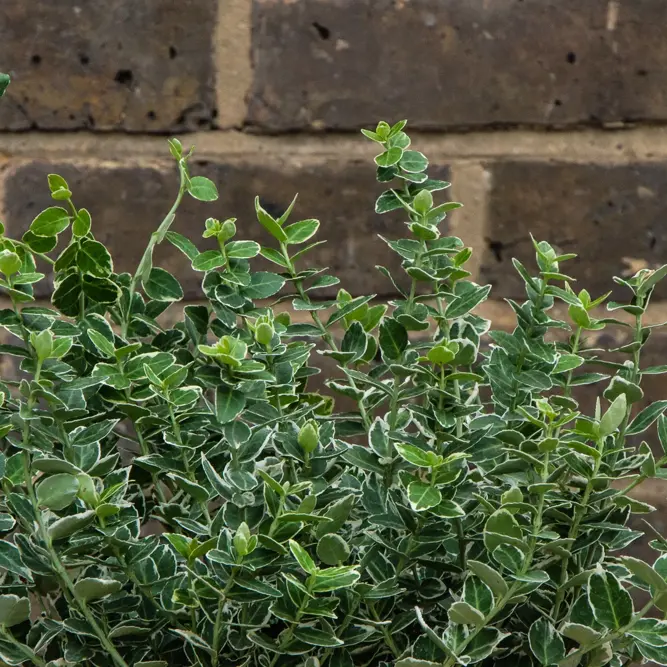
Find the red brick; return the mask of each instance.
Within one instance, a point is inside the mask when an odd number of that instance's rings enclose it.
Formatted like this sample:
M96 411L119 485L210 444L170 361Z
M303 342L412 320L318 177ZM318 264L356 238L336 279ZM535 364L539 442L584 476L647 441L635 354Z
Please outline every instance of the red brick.
M0 106L0 130L45 129L82 129L161 132L212 127L216 113L214 84L213 37L217 8L217 0L29 0L4 0L0 17L0 61L2 69L12 75L13 81Z
M432 129L526 124L535 126L593 124L640 119L666 120L667 116L667 42L664 38L667 10L665 0L636 0L624 3L601 0L254 0L253 43L254 76L247 122L269 131L311 128L351 129L372 125L379 119L409 118L413 127Z

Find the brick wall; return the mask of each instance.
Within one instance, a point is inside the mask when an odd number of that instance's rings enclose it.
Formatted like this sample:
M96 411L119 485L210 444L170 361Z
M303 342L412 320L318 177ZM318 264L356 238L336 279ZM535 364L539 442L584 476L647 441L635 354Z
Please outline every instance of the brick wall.
M386 294L390 287L372 267L395 262L375 233L394 234L394 220L373 215L372 206L377 191L371 162L373 149L356 131L381 119L409 118L417 148L429 153L434 171L453 180L452 197L466 204L451 216L451 229L475 249L476 280L494 285L494 301L487 308L499 326L512 326L499 299L522 296L509 259L514 255L531 264L530 232L582 257L570 270L596 295L613 287L611 275L667 262L667 41L664 37L667 9L665 0L255 0L4 0L0 25L0 70L10 71L14 80L0 106L0 215L12 234L19 234L48 201L45 175L54 170L69 178L77 202L91 209L97 236L112 247L119 270L133 269L149 236L169 206L177 184L164 136L175 134L197 146L195 170L216 180L222 197L214 206L187 201L175 227L197 240L206 216L238 216L241 235L257 237L251 201L259 193L268 209L279 211L300 191L299 214L322 220L322 234L331 240L314 259L339 273L348 289ZM156 260L183 277L188 299L197 299L197 285L176 250L161 246ZM652 340L651 355L664 364L665 335ZM648 399L665 398L667 387L657 381L647 388ZM649 317L664 321L664 305L657 303ZM667 300L667 284L657 296Z

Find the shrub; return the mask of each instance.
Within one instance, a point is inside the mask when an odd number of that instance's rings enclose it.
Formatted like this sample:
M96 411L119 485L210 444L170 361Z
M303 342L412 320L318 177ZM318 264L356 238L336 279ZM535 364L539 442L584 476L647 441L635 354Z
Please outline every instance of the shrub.
M518 321L514 332L494 331L474 310L490 292L468 279L469 248L440 232L445 215L459 204L433 200L449 184L426 177L427 158L412 149L401 122L363 133L379 145L377 179L396 185L379 196L376 212L404 210L409 237L383 240L402 258L408 284L379 266L398 294L388 305L341 290L333 301L317 300L318 291L340 282L324 269L304 268L319 222L308 219L291 223L295 202L277 219L256 202L257 217L272 243L237 240L235 220L207 219L203 235L213 247L200 253L191 240L168 230L183 196L215 201L215 184L189 172L190 156L176 139L169 143L181 180L174 207L156 231L135 275L116 274L108 250L93 237L90 212L77 208L66 180L54 174L47 181L56 204L38 215L20 241L1 236L1 287L13 306L0 311L0 323L11 338L0 350L20 360L21 379L1 383L2 470L0 656L6 664L160 667L165 665L346 667L368 665L423 667L502 663L601 667L645 659L667 664L667 624L647 614L667 608L667 555L652 564L619 554L643 533L626 527L630 516L654 509L627 494L647 478L664 477L665 455L656 460L649 445L633 441L657 421L659 443L667 449L666 401L636 411L642 375L665 372L667 367L641 368L640 353L652 329L641 322L654 287L667 267L615 281L630 293L627 303L608 303L608 310L625 312L623 321L595 316L605 298L574 291L560 266L572 257L536 241L537 273L514 261L527 290L524 303L509 301ZM165 241L179 248L201 275L206 302L160 320L184 295L176 278L152 264L152 249ZM628 327L633 340L617 351L626 361L609 360L588 338L608 324ZM316 354L333 358L340 372L323 394L309 390ZM55 277L51 308L33 304L35 287L45 276L37 268L47 265ZM580 411L575 388L596 383L603 395L593 415ZM312 318L312 323L295 322L272 306L284 301ZM667 552L667 540L646 524L656 552ZM253 272L250 261L261 256L277 268ZM637 592L644 603L636 612L631 594Z

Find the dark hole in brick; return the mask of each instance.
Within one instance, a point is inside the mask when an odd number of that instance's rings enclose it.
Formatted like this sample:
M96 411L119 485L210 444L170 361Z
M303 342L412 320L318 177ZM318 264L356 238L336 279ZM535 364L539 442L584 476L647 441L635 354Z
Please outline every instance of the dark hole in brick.
M566 59L568 63L573 64L576 62L577 58L576 54L573 52L568 52Z
M81 65L85 65L89 64L90 60L89 56L85 54L81 54L79 57L79 62L80 60Z
M562 101L559 99L555 99L554 102L554 106L558 107L562 106Z
M151 110L149 110L146 115L149 120L155 120L157 116L156 115L155 111Z
M316 30L321 39L328 40L330 36L331 32L328 28L321 24L317 22L313 22L312 25Z
M174 46L170 46L169 49L169 58L171 59L175 59L178 54L177 50Z
M40 55L36 54L31 57L31 63L35 65L39 65L42 61L42 57Z
M614 208L615 205L613 201L609 200L608 202L607 200L607 206L611 208Z
M498 262L502 262L503 260L502 253L504 249L504 244L499 241L488 241L488 247L491 251Z
M131 86L133 79L133 74L131 70L127 69L119 69L114 78L115 82L124 85Z
M648 71L646 69L640 68L642 69L637 69L636 72L637 76L644 77L648 75Z
M649 248L652 250L656 247L657 241L656 237L652 235L651 236L649 244Z

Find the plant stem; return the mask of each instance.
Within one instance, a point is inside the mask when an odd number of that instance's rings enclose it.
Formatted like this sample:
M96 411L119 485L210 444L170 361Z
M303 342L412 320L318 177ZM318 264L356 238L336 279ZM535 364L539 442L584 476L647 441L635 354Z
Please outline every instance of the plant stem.
M602 438L598 444L599 456L595 463L593 472L586 486L581 502L575 512L573 522L568 533L568 539L575 540L578 536L580 525L586 513L589 500L593 490L593 483L600 469L602 460L602 450L604 446L604 441ZM567 580L570 551L568 550L566 554L562 556L560 579L553 609L553 619L557 621L560 608L564 598L565 592L564 586Z
M181 435L180 427L178 423L172 406L167 398L167 402L170 419L175 436L181 452L181 456L187 477L191 481L196 484L197 484L196 478L190 466L185 446L184 447ZM206 501L197 501L200 507L207 523L208 528L210 529L212 522Z
M652 598L640 611L635 614L629 623L615 631L607 634L595 641L567 655L566 659L569 664L577 664L574 658L579 658L588 653L607 643L624 636L633 626L649 612L656 602Z
M384 637L386 643L395 658L399 658L400 652L397 647L390 633L388 628L383 624L381 626L381 631ZM373 617L377 622L382 622L376 610L374 602L371 601L369 604L369 608Z
M26 450L23 455L24 461L24 477L30 501L32 505L40 536L48 552L52 565L61 584L69 593L103 647L110 655L117 667L128 667L127 663L118 652L87 606L85 601L80 598L70 577L60 560L52 544L51 539L44 525L41 514L38 508L38 504L32 481L32 476L30 470L30 453Z
M28 646L23 644L14 638L14 637L8 629L3 626L0 626L0 635L7 641L19 649L24 655L27 651L30 656L30 660L39 667L45 667L47 663Z
M128 298L127 309L122 319L121 328L122 338L126 339L132 313L132 303L139 279L143 277L144 273L149 270L152 264L152 257L155 246L162 242L175 218L176 212L180 204L187 189L187 174L183 157L179 162L179 166L180 184L177 196L171 208L157 229L152 235L141 259L137 269L131 280Z
M234 579L237 573L237 568L233 568L231 572L230 577L221 594L218 604L216 620L215 622L212 646L213 651L212 662L212 667L217 667L219 659L219 650L221 637L223 610L227 595L234 583Z
M308 303L312 303L309 297L303 288L300 280L296 278L296 271L288 252L287 247L284 243L280 243L281 254L288 265L288 270L292 278L298 293L302 300ZM310 313L313 320L322 333L323 338L330 348L334 351L339 351L337 345L316 311L311 310ZM359 411L366 430L370 430L371 421L361 398L358 402ZM347 371L346 367L341 367L350 384L353 389L357 390L356 384Z
M128 667L127 664L117 651L86 605L85 601L80 598L75 589L74 585L54 548L50 537L43 522L32 479L30 453L28 448L30 437L30 421L25 419L23 429L23 459L24 479L40 536L48 552L52 565L61 584L69 593L104 648L111 656L117 667ZM34 379L35 383L39 383L41 371L41 363L38 358ZM28 409L31 413L35 403L34 395L31 391L28 401Z
M504 594L485 618L483 623L476 627L462 643L460 647L457 647L457 652L460 656L469 643L499 614L509 601L516 594L522 583L516 580ZM526 574L532 565L534 555L537 545L537 541L539 533L542 527L542 516L545 502L544 494L540 494L540 497L533 522L528 551L522 567L519 572L519 576ZM542 480L545 482L548 476L549 460L549 455L548 451L545 455L542 473ZM443 661L443 667L454 667L457 661L455 655Z

